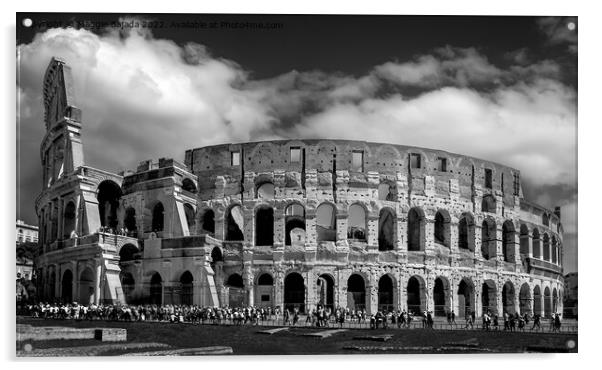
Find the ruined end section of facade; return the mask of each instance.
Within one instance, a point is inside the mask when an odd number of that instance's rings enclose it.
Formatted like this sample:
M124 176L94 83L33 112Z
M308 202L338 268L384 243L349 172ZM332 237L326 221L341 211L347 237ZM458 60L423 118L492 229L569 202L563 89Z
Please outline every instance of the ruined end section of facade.
M519 170L495 163L443 151L406 146L343 140L296 140L217 145L185 151L185 164L169 159L142 162L136 170L118 175L84 166L81 138L81 114L73 102L68 66L53 59L45 78L46 124L48 131L41 148L45 188L37 199L41 252L36 261L44 299L76 300L80 302L200 304L214 306L278 306L307 312L318 304L352 309L434 311L436 315L480 313L528 312L546 315L561 311L564 291L562 268L562 230L559 207L553 212L522 199Z

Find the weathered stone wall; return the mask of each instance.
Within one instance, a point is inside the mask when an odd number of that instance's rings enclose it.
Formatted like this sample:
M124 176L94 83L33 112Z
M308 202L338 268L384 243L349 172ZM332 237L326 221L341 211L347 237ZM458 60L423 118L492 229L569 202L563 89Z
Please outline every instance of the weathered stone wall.
M529 264L533 256L528 250L521 253L520 225L542 224L542 218L527 211L522 203L520 184L514 184L518 171L498 164L436 150L364 142L304 140L221 145L187 151L186 163L199 178L199 206L197 228L203 214L210 208L215 214L215 237L224 239L228 212L233 205L241 205L244 218L244 239L239 250L232 250L224 262L223 277L236 273L246 276L250 286L246 286L249 304L262 303L256 296L266 289L253 283L261 273L268 273L275 279L270 304L283 305L284 277L291 272L300 272L305 280L306 300L308 308L316 303L316 280L321 274L328 273L335 279L336 305L347 306L347 280L353 272L364 275L368 300L366 308L371 312L378 308L378 281L384 275L391 277L395 286L394 305L399 308L405 308L407 283L411 276L418 276L423 283L423 309L432 309L434 280L438 277L447 281L446 305L458 312L458 300L453 299L463 278L472 288L472 309L481 312L481 289L485 281L491 281L496 291L496 302L489 303L501 314L503 285L508 281L515 293L506 297L517 312L522 307L519 292L524 283L528 283L521 300L526 302L527 291L532 306L534 286L551 287L562 293L561 259L540 271L542 264ZM305 210L306 240L302 248L284 245L285 211L290 204L302 204ZM336 242L317 242L316 209L322 203L331 203L336 209ZM265 248L254 245L257 230L255 226L257 208L266 206L274 209L273 246ZM389 208L395 216L395 248L390 251L378 251L378 230L380 210ZM358 203L365 209L366 227L366 241L348 241L349 207ZM419 209L424 218L421 233L422 251L408 251L408 212L413 208ZM491 244L492 258L486 260L481 253L482 224L486 219L495 224ZM459 248L459 221L466 213L472 217L468 250ZM445 245L438 244L434 237L436 213L445 213L448 239ZM274 184L274 199L258 199L257 186L267 182ZM353 151L363 151L363 171L352 168ZM306 150L299 163L290 163L292 147ZM496 207L489 211L481 211L484 196L492 196ZM380 184L389 184L391 197L378 199ZM410 168L409 158L412 153L420 155L420 168ZM240 164L232 167L230 154L234 151L241 154ZM552 229L559 219L547 210L550 217L549 235L555 234ZM510 229L510 241L504 243L503 226L505 222ZM491 169L491 187L487 186L485 169ZM445 171L438 167L438 158L445 158Z

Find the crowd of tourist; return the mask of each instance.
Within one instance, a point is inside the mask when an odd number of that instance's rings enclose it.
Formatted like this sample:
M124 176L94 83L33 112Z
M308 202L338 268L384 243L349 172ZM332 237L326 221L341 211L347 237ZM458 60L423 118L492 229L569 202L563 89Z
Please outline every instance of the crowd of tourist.
M298 307L281 309L280 307L204 307L196 305L160 305L152 304L130 305L113 305L93 304L85 305L74 303L42 303L19 306L17 314L48 319L105 320L119 321L184 322L198 324L265 325L265 324L291 326L301 325L319 327L343 327L345 323L357 324L375 329L392 327L403 328L411 328L414 321L420 320L424 329L434 329L434 316L432 310L414 314L405 310L391 311L378 311L370 316L365 309L332 308L319 305L306 315L304 323L299 323L302 315ZM502 314L503 328L500 328L500 320L497 315L488 312L483 314L481 328L485 330L526 331L532 321L531 331L542 331L541 315ZM561 331L561 315L555 312L550 319L548 331L552 332ZM466 315L464 329L474 329L475 321L475 312ZM454 311L452 311L447 314L447 322L451 328L458 328Z

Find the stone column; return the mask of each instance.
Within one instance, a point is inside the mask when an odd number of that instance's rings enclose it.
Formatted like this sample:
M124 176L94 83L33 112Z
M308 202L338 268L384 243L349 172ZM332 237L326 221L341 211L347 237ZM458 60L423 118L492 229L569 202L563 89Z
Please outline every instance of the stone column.
M502 263L504 261L503 254L503 232L501 226L496 223L495 238L495 256L490 256L490 259L496 260L498 263ZM490 246L490 254L492 249Z
M310 245L317 245L316 219L315 210L306 210L306 216L305 220L306 226L306 243Z
M369 246L375 246L375 249L378 250L378 243L379 221L379 215L365 215L368 217L367 222L366 236L367 240Z
M424 233L426 234L423 236L424 242L424 251L429 251L433 252L435 248L434 232L435 228L435 220L428 215L426 215L425 218Z
M366 310L368 314L372 314L378 312L378 284L372 281L370 281L366 287L366 300L367 305Z
M514 303L514 311L519 313L520 315L520 286L518 290L515 286Z
M517 265L521 265L522 261L520 253L520 236L519 232L515 232L513 235L514 251L514 258L513 262Z
M96 261L96 268L95 266L96 272L96 277L94 287L94 303L98 305L100 302L100 294L102 286L102 264L98 261Z
M65 201L61 198L59 198L58 201L58 216L57 220L58 226L57 239L58 239L62 240L64 235L64 216L63 218L64 212L64 206Z
M459 223L458 219L452 216L451 217L452 219L449 224L450 232L450 237L449 244L450 252L453 254L458 252L459 250Z
M317 291L316 281L317 277L311 272L304 273L304 277L306 289L306 313L311 311L316 305L317 300L317 294L316 289ZM336 305L336 301L334 304Z
M246 263L243 269L243 276L242 276L244 283L244 288L246 292L246 296L247 300L246 304L249 306L254 306L254 281L250 263Z
M336 218L336 232L337 238L336 236L337 241L342 241L347 239L348 217L347 213L337 213Z
M401 210L399 206L398 212L396 216L396 233L395 238L396 236L395 248L396 250L407 251L408 246L407 243L407 219L401 216Z
M529 231L528 235L521 235L520 240L521 238L521 243L524 239L526 241L528 248L528 252L527 256L530 258L533 258L533 242L532 233L530 232Z
M72 301L76 301L79 303L80 299L79 294L79 272L78 267L79 263L76 261L72 261L71 263L71 267L73 272L72 289Z
M501 285L500 286L499 282L496 282L496 303L498 315L502 316L504 311L502 296L503 292L503 281Z
M349 277L349 275L345 273L339 272L335 273L335 291L334 289L335 298L334 300L336 305L340 306L342 308L347 308L347 280Z
M274 248L278 248L284 246L285 242L286 235L285 224L285 216L284 214L285 210L279 207L279 203L275 203L273 209L274 213L273 238L273 244Z
M425 277L424 282L425 280L425 288L424 286L425 291L426 303L427 311L432 311L434 316L435 308L434 297L434 293L433 291L435 276L429 272Z
M283 309L284 299L284 275L282 271L275 271L274 274L274 295L273 300L275 306L279 306L282 310Z
M193 289L192 293L193 297L192 303L198 305L206 306L205 297L206 286L205 285L202 281L194 280L192 284L193 285ZM204 282L207 279L203 279Z
M479 223L475 217L474 234L474 258L478 260L483 258L482 257L482 251L481 253L483 241L482 238L482 219L480 223Z
M61 297L62 289L62 279L61 281L62 276L62 272L63 272L60 264L57 264L55 278L55 293L54 297L56 298L60 298Z
M398 293L399 291L399 300L398 300L401 310L406 310L404 311L408 312L407 301L407 286L409 277L408 277L407 273L403 272L400 275Z
M481 298L482 292L482 281L478 280L475 280L474 285L475 283L474 290L474 298L475 300L474 305L477 316L482 316L483 312L482 297Z

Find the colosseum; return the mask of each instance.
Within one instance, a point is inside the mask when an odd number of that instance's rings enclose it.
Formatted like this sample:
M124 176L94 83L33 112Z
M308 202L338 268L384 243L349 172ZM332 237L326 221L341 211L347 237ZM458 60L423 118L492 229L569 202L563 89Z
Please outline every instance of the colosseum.
M145 160L133 171L113 173L84 165L81 110L76 106L71 70L63 61L53 58L45 73L43 95L46 131L40 150L43 170L43 189L35 204L40 226L39 251L36 261L41 299L99 303L197 304L207 306L241 305L295 307L304 313L319 304L353 309L431 311L440 316L452 311L461 317L468 312L531 312L547 316L562 309L563 286L561 209L549 210L523 199L519 171L501 164L444 151L409 146L345 140L286 140L217 145L186 150L183 164L173 159Z

